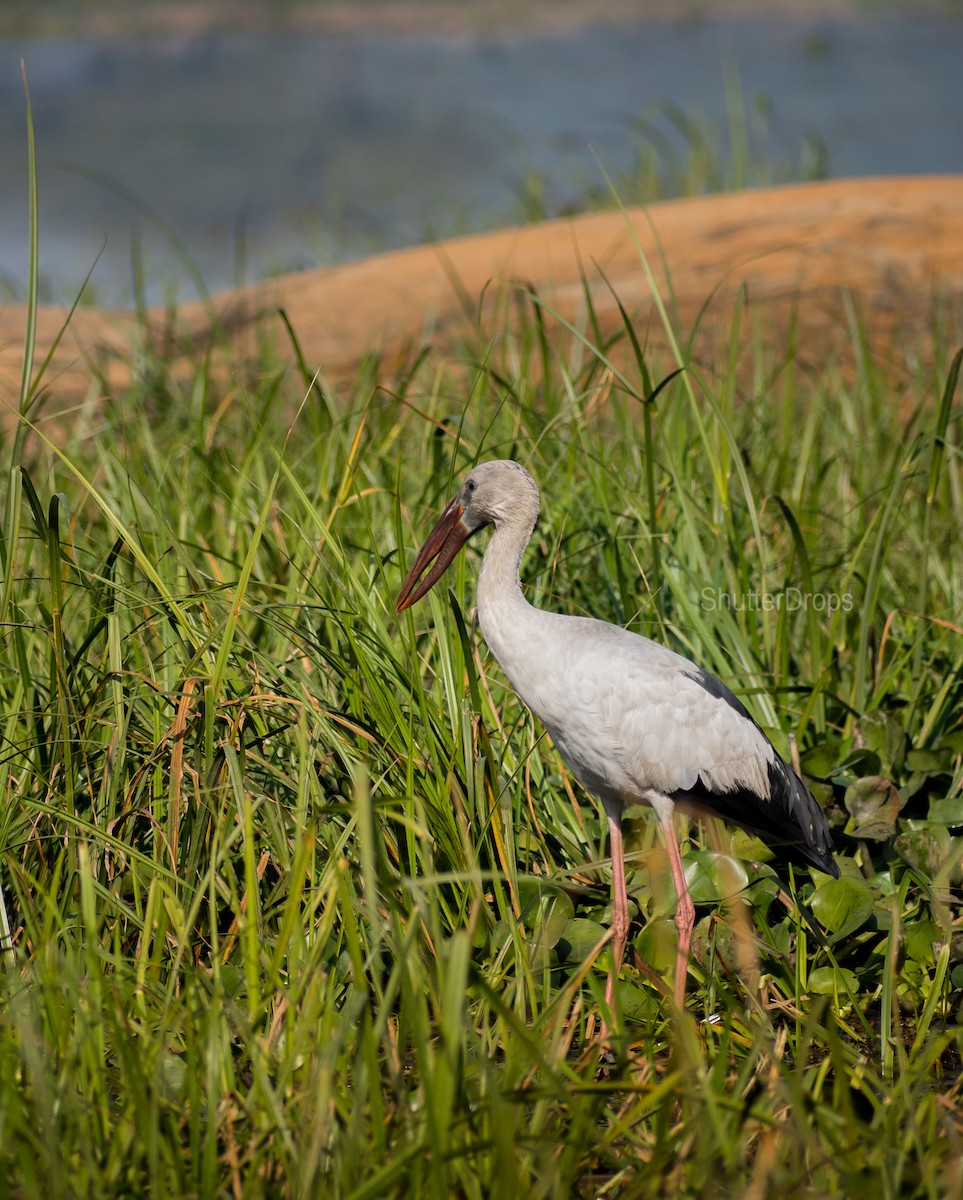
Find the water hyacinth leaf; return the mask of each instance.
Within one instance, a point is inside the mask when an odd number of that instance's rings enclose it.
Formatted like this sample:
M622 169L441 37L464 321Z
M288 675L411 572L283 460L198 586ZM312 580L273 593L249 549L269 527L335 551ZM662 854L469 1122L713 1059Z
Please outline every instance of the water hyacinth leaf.
M792 949L792 937L789 919L784 919L775 923L770 920L761 921L756 917L756 926L762 940L773 951L778 955L788 957Z
M882 841L892 837L896 831L896 822L905 801L891 781L882 776L867 776L856 781L847 788L844 800L845 806L850 815L844 831L851 836L864 839Z
M548 897L560 895L560 890L557 884L549 879L529 874L519 874L517 881L517 895L522 914L526 916Z
M471 931L472 943L473 948L477 954L484 956L488 954L492 938L492 931L490 926L484 921L479 921L474 923Z
M952 796L934 798L930 803L928 816L930 821L951 827L963 826L963 793Z
M801 765L804 775L810 779L826 779L837 764L838 747L834 746L828 739L818 743L804 752L801 757Z
M935 875L951 851L951 837L945 825L925 823L904 830L894 840L894 849L905 862L915 869L928 875Z
M931 966L935 963L937 954L943 940L943 936L938 926L933 921L922 921L905 926L903 932L903 942L907 959L924 966Z
M656 848L646 852L633 854L634 868L627 869L627 890L629 895L642 911L661 915L674 910L675 896L667 856L662 848Z
M744 898L753 909L760 909L766 906L774 900L781 890L780 880L773 874L760 876L751 882L746 891Z
M554 948L560 962L569 963L584 961L607 932L607 928L595 921L585 918L574 918L568 921L562 934L555 943Z
M831 783L817 780L807 776L807 781L810 792L820 804L821 807L825 808L832 802L834 795L834 789Z
M746 931L742 924L738 925L730 920L707 917L696 925L695 939L698 945L705 946L707 952L729 963L738 963L741 950L746 940Z
M900 789L901 796L907 804L912 800L927 786L930 776L922 772L913 772L905 781Z
M644 989L633 985L626 980L622 980L619 987L618 1000L620 1010L624 1019L635 1022L644 1023L652 1022L658 1018L662 1002L658 994L652 990Z
M766 864L775 860L776 856L772 849L759 837L744 830L736 828L730 831L729 842L733 857L741 861L744 869L748 871L750 879L773 878L767 865L759 868L758 864ZM817 783L812 786L818 787Z
M905 760L908 741L906 732L893 715L880 710L875 710L864 717L860 722L859 728L865 746L878 754L885 768L892 774L898 774L902 769Z
M931 750L927 749L915 749L908 752L906 756L906 764L912 771L925 774L948 773L952 770L952 752L948 749Z
M878 775L881 769L880 757L876 752L866 748L860 748L852 752L830 772L830 777L838 783L848 785L865 776Z
M848 992L856 993L859 985L857 975L847 968L823 966L814 969L809 975L807 987L810 994L819 995L834 995L838 993L844 995Z
M873 893L863 880L845 875L837 879L830 879L813 894L810 903L813 913L824 929L837 940L853 932L865 923L873 908Z
M950 751L953 756L963 754L963 729L957 729L947 734L942 738L938 748Z
M692 851L687 857L686 875L690 896L694 904L715 904L739 895L748 887L749 877L744 863L730 856L707 851Z
M557 892L541 905L538 917L537 937L541 945L553 949L565 932L570 922L574 917L574 903L564 892Z
M665 973L671 970L675 961L678 942L678 936L673 920L669 919L650 920L634 942L640 955L656 972Z

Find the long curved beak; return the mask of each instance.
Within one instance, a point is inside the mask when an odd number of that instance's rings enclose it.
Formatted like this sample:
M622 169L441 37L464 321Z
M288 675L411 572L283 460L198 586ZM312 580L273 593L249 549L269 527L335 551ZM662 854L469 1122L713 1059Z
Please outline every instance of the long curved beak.
M396 611L402 612L423 597L439 580L464 544L474 531L462 523L463 507L457 496L449 504L435 525L418 554L402 586L396 605ZM434 565L419 583L420 577L435 559Z

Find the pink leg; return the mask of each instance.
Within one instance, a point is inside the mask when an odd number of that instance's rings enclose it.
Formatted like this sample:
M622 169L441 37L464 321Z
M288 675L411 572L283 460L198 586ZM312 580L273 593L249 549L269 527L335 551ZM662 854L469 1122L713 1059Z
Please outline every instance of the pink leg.
M615 983L619 973L629 932L629 915L625 873L623 841L621 823L621 813L615 815L607 811L610 836L610 848L612 863L612 881L613 917L611 926L612 932L612 965L606 989L606 1003L610 1010L613 1008Z
M669 862L678 901L675 918L678 940L674 996L677 1007L681 1010L684 1006L687 974L692 933L695 921L695 911L686 880L680 850L676 839L671 810L661 820Z

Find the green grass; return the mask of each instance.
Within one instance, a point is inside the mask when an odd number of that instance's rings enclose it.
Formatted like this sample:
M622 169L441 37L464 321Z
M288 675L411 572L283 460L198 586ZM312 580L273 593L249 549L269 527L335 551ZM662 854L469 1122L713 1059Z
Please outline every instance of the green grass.
M737 322L712 368L657 361L631 329L567 328L536 302L523 299L445 357L427 351L391 374L369 361L346 390L266 356L223 380L201 359L187 379L154 360L126 394L62 415L27 347L19 432L5 447L0 573L0 1180L14 1197L242 1196L397 1197L749 1196L948 1197L963 1195L961 856L963 852L963 588L959 368L939 322L901 384L853 324L852 360L803 370L791 343L774 353ZM689 830L698 922L687 1012L679 1019L630 954L618 990L621 1036L601 1069L595 1037L604 989L609 873L602 816L505 683L470 624L477 546L424 602L399 620L392 605L408 562L462 472L479 457L518 457L544 485L545 508L522 572L532 602L623 623L690 653L741 693L784 753L794 744L832 824L843 878L794 877L798 908L754 845L713 827ZM636 944L661 971L672 969L672 891L651 818L640 811L626 823Z

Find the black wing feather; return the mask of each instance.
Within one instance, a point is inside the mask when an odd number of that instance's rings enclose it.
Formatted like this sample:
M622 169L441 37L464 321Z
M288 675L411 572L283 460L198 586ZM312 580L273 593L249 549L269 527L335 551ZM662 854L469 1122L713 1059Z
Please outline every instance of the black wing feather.
M832 856L831 837L824 813L807 787L773 749L773 759L768 765L769 796L765 798L746 786L723 792L713 788L700 777L695 787L671 794L671 798L684 806L686 802L736 825L761 838L783 861L812 866L837 878L839 870ZM719 680L697 667L690 675L711 695L722 700L765 735L741 701Z

